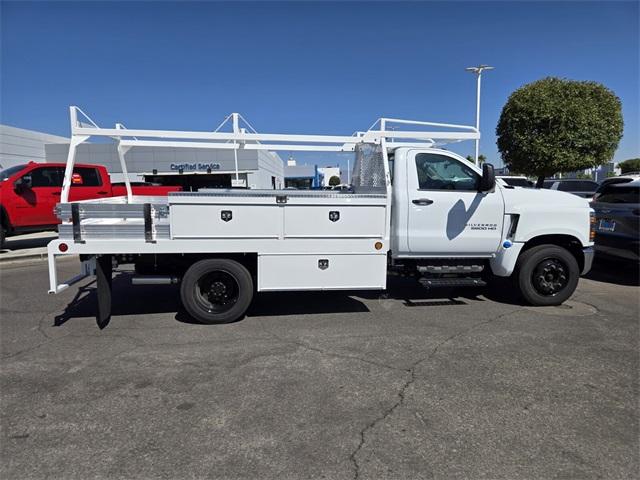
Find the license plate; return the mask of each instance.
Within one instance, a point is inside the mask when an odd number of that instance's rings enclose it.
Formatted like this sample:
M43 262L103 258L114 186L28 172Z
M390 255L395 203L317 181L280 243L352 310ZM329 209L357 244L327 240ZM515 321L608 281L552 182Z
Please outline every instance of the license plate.
M599 222L598 230L601 231L609 232L613 232L615 229L616 223L614 220L608 219L601 219Z

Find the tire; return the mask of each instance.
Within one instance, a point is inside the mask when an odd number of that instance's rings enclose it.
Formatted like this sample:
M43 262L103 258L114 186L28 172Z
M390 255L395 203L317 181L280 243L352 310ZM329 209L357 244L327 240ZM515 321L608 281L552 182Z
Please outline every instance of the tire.
M4 224L0 224L0 249L3 249L4 247L5 240L6 236L6 228Z
M194 263L186 272L181 283L180 293L182 302L185 309L194 319L203 324L217 324L233 322L241 318L244 314L252 301L254 288L252 276L246 268L236 261L225 259L206 259Z
M579 266L574 256L567 249L554 245L540 245L527 250L521 254L516 265L515 280L518 288L525 301L534 306L554 306L562 304L573 294L577 286L580 274Z

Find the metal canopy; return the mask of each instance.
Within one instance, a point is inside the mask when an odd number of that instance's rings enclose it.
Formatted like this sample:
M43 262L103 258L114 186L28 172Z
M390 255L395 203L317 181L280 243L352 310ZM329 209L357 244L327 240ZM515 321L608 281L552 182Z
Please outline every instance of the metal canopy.
M231 113L213 132L160 130L126 129L122 123L117 123L114 128L101 128L85 113L78 107L70 105L71 140L66 166L61 199L61 203L68 203L71 180L77 147L92 137L111 137L117 142L117 149L127 192L128 203L132 201L132 192L124 156L131 147L193 148L234 150L236 161L236 180L238 179L237 158L237 150L296 151L318 151L353 152L357 144L378 144L383 146L383 151L403 147L431 147L459 141L480 139L480 132L473 126L418 121L390 118L380 118L366 131L357 132L349 136L258 133L239 113ZM228 122L232 122L232 131L228 132L219 131ZM429 127L443 130L429 131L417 130Z

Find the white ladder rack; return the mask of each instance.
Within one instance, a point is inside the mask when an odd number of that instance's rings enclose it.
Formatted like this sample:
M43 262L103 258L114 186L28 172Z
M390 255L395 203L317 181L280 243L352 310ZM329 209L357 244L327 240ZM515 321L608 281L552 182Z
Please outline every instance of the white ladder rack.
M360 131L348 136L258 133L239 113L229 114L214 132L131 129L126 129L122 123L117 123L114 128L101 128L77 106L70 106L71 139L66 166L61 199L61 203L67 203L68 199L77 147L92 137L109 137L116 141L118 154L126 186L128 202L132 202L132 193L125 160L125 154L131 147L158 147L179 148L232 149L236 155L238 150L295 151L318 151L349 152L354 151L356 145L365 143L382 145L384 151L401 147L432 147L448 143L480 139L480 132L472 126L388 118L380 118L366 131ZM434 127L441 130L430 131L401 129L398 126L417 128ZM231 119L232 132L221 132L220 128ZM241 127L241 121L250 128Z

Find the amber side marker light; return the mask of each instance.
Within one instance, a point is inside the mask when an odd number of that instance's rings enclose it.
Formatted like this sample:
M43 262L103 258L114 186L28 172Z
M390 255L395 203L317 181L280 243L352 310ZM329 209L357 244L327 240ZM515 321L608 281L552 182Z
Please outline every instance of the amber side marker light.
M383 243L381 242L376 242L374 246L376 250L381 250L383 246Z
M589 238L590 242L595 240L596 230L596 217L594 212L590 212L590 229Z
M65 243L60 243L58 249L59 247L59 251L64 253L65 252L68 250L68 245Z

